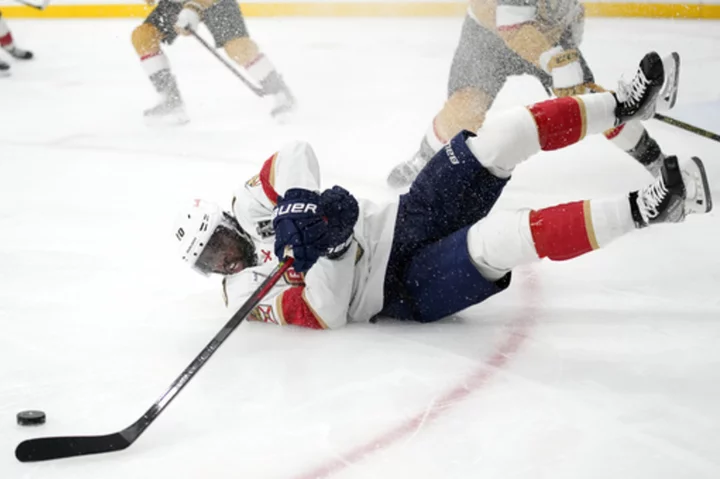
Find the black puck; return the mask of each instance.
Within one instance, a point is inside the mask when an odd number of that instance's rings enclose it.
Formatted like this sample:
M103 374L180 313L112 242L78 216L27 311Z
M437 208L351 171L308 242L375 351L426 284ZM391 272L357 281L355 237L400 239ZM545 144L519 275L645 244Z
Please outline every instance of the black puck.
M46 415L44 412L36 410L29 410L17 413L17 423L22 426L33 426L45 424L46 420Z

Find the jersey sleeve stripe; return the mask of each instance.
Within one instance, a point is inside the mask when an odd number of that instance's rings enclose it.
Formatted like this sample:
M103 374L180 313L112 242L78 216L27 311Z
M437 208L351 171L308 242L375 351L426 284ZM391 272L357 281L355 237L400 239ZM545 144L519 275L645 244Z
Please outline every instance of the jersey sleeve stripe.
M278 296L277 302L280 306L279 311L282 319L285 323L313 329L328 329L324 322L319 318L306 301L304 297L304 287L294 287L285 291Z
M263 191L272 204L276 206L278 199L278 194L275 189L275 161L277 157L277 152L264 163L259 176Z

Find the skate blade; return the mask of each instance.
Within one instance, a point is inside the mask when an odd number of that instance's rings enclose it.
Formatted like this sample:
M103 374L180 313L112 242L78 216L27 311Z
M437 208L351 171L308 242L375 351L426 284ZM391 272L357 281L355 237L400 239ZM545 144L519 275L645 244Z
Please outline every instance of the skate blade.
M680 56L676 51L662 59L663 66L665 74L665 81L659 95L657 106L658 110L665 111L672 109L676 103L679 85Z
M692 157L691 160L697 167L699 171L700 177L699 179L701 183L703 194L703 200L696 200L695 204L690 209L692 213L707 213L711 211L713 206L711 192L704 164L700 158L696 157Z
M144 120L147 126L180 126L189 123L190 119L185 112L179 112L159 116L157 115L144 116Z

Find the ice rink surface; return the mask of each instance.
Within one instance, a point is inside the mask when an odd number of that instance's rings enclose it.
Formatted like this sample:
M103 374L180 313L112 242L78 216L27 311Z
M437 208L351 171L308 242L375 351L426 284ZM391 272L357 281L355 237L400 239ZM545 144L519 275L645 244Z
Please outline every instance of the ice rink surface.
M510 290L454 318L428 325L384 322L322 332L244 323L176 400L132 447L122 452L35 464L19 464L12 454L18 441L42 435L104 434L120 430L137 419L232 315L223 305L219 280L206 280L186 269L177 257L172 225L176 212L191 198L202 197L229 205L233 189L257 172L260 163L289 139L309 139L319 155L325 185L342 184L358 195L384 201L394 197L383 182L389 168L413 152L432 116L444 100L448 69L462 20L344 19L250 19L249 28L298 95L301 108L291 124L277 125L267 115L268 105L257 99L190 37L167 49L193 121L181 128L152 128L143 124L141 111L154 103L154 95L129 42L136 21L11 21L17 43L35 51L36 61L12 64L13 76L0 81L0 475L6 479L308 478L713 479L720 477L720 224L716 213L634 233L601 250L567 263L542 263L516 271ZM680 106L719 100L720 24L714 22L589 19L583 49L600 83L613 86L620 73L632 74L644 52L677 50L682 56ZM599 136L559 152L542 154L518 168L497 208L536 207L572 200L621 194L651 181L646 171ZM666 152L703 157L720 201L720 145L652 120L647 126ZM543 100L543 89L530 77L509 81L495 108ZM15 413L29 407L47 411L49 423L33 430L15 425Z

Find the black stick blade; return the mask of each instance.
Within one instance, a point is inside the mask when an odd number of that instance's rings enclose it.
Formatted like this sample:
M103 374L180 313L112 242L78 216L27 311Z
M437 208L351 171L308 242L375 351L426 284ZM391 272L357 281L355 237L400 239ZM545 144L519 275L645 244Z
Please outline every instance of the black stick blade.
M32 462L86 455L110 452L124 449L130 446L131 442L120 433L101 436L77 436L37 438L24 441L17 446L15 453L17 459L21 462Z

